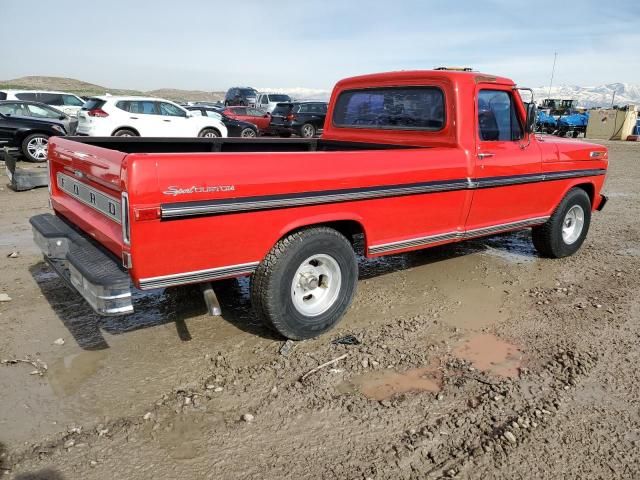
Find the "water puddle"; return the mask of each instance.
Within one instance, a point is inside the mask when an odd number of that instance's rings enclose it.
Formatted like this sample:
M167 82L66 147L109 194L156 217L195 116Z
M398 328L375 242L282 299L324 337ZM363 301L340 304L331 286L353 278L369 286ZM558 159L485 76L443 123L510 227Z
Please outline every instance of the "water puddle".
M523 355L522 351L516 346L508 343L493 335L487 334L483 334L472 337L454 349L453 354L457 357L470 362L473 366L479 370L502 377L517 378L522 361Z
M86 351L66 356L50 365L47 377L54 392L61 396L67 396L77 392L80 388L102 368L103 362L108 355L107 350L99 350L95 351Z
M441 390L442 386L442 376L440 371L433 367L426 367L411 369L403 372L389 371L375 371L354 377L347 382L343 383L338 389L341 393L354 393L359 392L370 399L380 401L388 399L398 394L420 392L437 392Z

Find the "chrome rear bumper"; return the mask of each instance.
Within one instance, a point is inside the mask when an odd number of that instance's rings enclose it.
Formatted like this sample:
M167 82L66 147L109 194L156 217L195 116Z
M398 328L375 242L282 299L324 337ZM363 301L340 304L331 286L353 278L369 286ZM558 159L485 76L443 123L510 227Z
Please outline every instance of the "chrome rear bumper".
M42 214L30 218L35 242L42 251L45 259L65 282L69 286L81 294L82 296L96 312L102 315L121 315L133 312L131 286L130 279L126 271L121 268L117 259L111 254L98 247L83 234L77 231L60 218L50 214Z

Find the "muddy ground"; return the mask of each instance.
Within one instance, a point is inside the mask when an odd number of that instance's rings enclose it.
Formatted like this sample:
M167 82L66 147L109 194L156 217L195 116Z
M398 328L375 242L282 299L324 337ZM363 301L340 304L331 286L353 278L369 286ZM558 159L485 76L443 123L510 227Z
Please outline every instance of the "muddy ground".
M532 248L528 231L360 263L361 278L353 307L335 330L317 339L295 344L286 356L279 352L284 343L256 322L250 310L247 281L228 281L218 287L224 314L219 318L208 317L198 289L186 288L138 294L134 315L119 319L98 317L47 268L32 241L27 217L47 210L47 189L16 193L4 188L0 194L0 291L12 299L0 304L0 359L33 361L0 364L0 468L7 478L24 479L186 478L255 479L549 478L640 478L640 298L640 143L610 143L611 165L606 187L610 200L604 212L595 214L587 242L576 256L560 260L540 259ZM301 376L321 363L342 358L302 380ZM359 345L332 343L353 334Z

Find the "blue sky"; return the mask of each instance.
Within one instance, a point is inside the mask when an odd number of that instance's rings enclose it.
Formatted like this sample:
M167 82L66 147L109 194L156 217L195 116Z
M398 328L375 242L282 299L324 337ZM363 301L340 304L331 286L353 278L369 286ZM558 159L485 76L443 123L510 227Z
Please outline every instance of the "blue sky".
M640 0L577 1L491 1L343 0L297 1L115 0L74 1L70 0L1 0L3 26L0 32L0 79L7 79L27 75L47 75L71 77L117 88L153 89L163 87L216 90L239 84L257 87L302 87L328 89L341 77L380 71L430 68L441 65L458 65L513 78L522 85L539 86L548 84L555 50L559 53L554 84L589 85L616 82L640 83Z

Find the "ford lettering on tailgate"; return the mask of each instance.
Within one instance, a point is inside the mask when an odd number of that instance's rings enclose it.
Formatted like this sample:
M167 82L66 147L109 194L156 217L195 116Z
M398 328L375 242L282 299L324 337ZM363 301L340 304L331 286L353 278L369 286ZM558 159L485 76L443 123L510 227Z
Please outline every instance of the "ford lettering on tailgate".
M57 173L57 184L59 188L86 205L100 212L118 223L121 223L121 202L83 183L79 182L73 178L63 173Z

